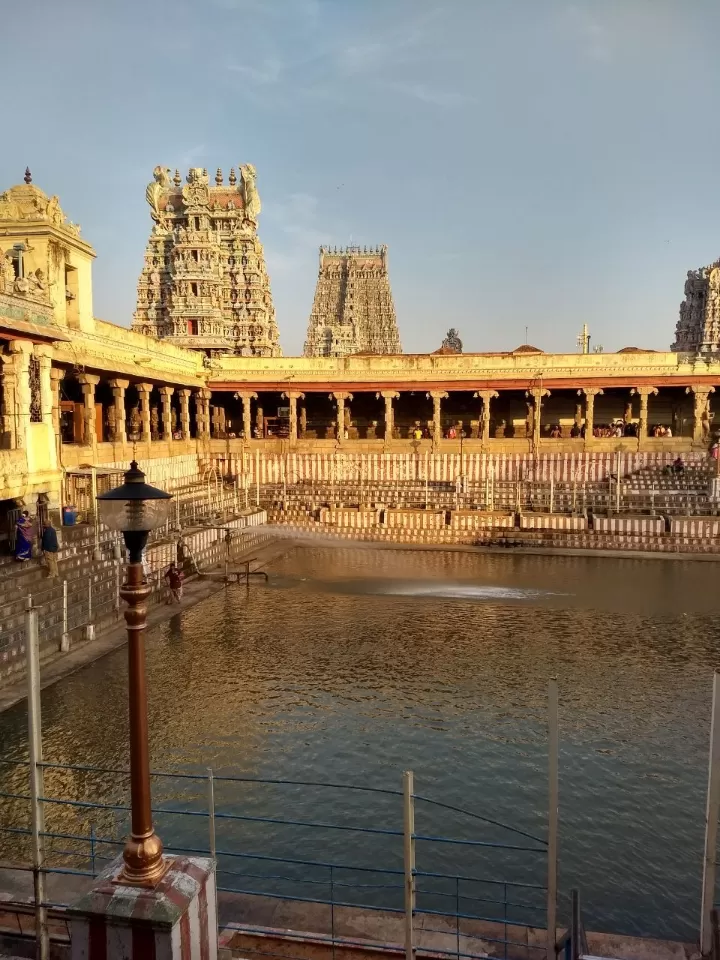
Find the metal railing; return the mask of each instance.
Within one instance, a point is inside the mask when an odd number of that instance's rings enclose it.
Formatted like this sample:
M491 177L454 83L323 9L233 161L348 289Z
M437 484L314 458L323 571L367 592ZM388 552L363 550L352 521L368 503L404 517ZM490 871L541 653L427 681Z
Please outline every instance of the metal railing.
M338 926L337 911L355 908L400 918L407 958L421 952L420 935L431 932L444 940L433 946L433 954L472 958L486 955L480 941L496 943L506 958L519 948L554 955L557 904L558 776L557 682L551 679L548 689L548 816L545 836L416 792L412 771L404 772L402 789L306 780L273 779L188 772L155 772L155 814L167 851L215 858L220 892L294 904L320 904L328 908L327 941L333 945L350 942ZM37 930L43 957L47 955L47 908L63 906L62 885L58 885L57 901L48 895L47 880L54 875L92 878L117 857L128 831L127 770L43 761L39 697L40 679L37 611L30 603L26 611L29 759L1 758L7 788L1 791L0 860L12 852L15 865L33 872ZM364 798L354 806L363 811L361 823L334 797ZM547 944L531 943L526 932L546 921ZM331 797L329 818L316 817L318 790ZM333 843L331 837L359 837L354 861L348 858L345 843ZM445 828L455 817L460 825L453 833ZM63 795L68 783L75 795Z

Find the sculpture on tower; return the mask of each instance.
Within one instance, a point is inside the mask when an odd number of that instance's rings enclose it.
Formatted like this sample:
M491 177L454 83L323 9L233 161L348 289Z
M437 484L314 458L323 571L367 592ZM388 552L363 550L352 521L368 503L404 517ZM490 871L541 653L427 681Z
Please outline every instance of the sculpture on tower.
M368 249L357 247L339 248L320 247L320 267L304 350L305 356L342 356L355 353L398 354L402 352L387 268L387 246Z
M257 236L257 220L261 207L254 166L247 164L240 167L240 181L232 168L226 185L220 168L211 186L206 168L190 168L184 184L178 170L173 176L169 168L156 166L145 194L154 223L145 253L145 260L138 284L138 297L132 327L135 332L170 340L181 346L203 351L208 357L220 354L269 357L282 355L262 245Z
M686 296L680 306L678 322L676 326L676 338L670 349L676 352L692 352L715 353L720 351L720 259L712 264L694 271L688 271L684 291Z

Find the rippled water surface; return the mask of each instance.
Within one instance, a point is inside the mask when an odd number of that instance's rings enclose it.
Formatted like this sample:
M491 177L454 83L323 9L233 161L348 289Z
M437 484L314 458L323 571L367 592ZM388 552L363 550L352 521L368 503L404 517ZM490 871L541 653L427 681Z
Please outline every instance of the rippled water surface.
M563 897L576 884L581 890L589 927L609 930L695 939L699 907L704 800L712 672L718 661L717 566L709 563L503 556L340 547L298 548L273 565L268 586L231 587L162 626L148 641L151 746L154 769L233 773L243 777L337 782L401 789L402 770L415 771L416 791L543 837L546 829L546 683L555 673L560 685L560 872ZM126 766L126 651L120 650L43 692L44 753L55 762ZM402 825L401 798L314 788L220 783L217 788L219 809L266 819L302 819L396 829ZM289 827L251 820L218 822L218 846L279 856L397 868L402 862L398 837ZM418 843L418 869L543 882L544 862L536 853ZM518 843L518 838L461 815L419 804L417 832ZM47 793L56 796L122 797L116 778L50 771ZM165 807L204 807L205 788L186 781L158 781L154 797ZM26 756L25 705L0 716L4 755ZM163 836L186 843L205 844L205 822L161 815ZM305 894L326 897L328 889L310 885L310 868L274 868L278 876L303 876ZM234 879L236 887L294 892L283 880ZM23 788L23 772L0 769L4 788ZM5 820L22 820L23 804L5 801ZM366 893L375 902L395 902L397 891ZM68 827L68 814L54 810L53 825ZM337 899L361 897L348 886ZM244 868L268 876L258 863Z

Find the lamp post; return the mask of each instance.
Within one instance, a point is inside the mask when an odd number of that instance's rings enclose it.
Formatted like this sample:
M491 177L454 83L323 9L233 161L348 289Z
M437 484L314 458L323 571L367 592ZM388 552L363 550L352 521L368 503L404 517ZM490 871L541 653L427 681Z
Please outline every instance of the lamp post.
M149 758L144 634L147 608L145 603L151 591L143 575L142 556L149 532L167 522L171 507L171 495L145 483L145 474L139 470L136 460L132 462L122 485L96 497L101 521L110 529L122 532L129 557L126 581L119 594L128 604L125 612L128 634L128 669L131 797L131 836L126 842L123 853L124 864L116 882L128 885L154 887L168 870L169 861L162 858L163 847L160 838L155 834L152 821Z

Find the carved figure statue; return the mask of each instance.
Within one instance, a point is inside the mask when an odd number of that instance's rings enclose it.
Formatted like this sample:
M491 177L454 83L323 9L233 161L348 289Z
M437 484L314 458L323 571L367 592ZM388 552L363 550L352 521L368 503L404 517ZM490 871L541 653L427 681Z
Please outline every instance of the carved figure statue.
M457 353L462 353L463 345L456 328L450 328L446 336L442 342L442 348L451 350Z
M154 220L159 221L161 216L159 205L160 198L164 190L170 186L170 169L160 166L155 166L153 173L154 181L150 183L146 189L146 200L151 208L151 214Z
M138 406L134 406L130 412L130 438L135 439L141 436L142 419L139 408Z
M157 440L159 437L159 415L157 407L152 407L150 415L151 437L152 440Z
M112 405L108 407L106 417L106 422L108 434L110 440L115 440L117 436L117 417L115 407L116 406Z
M64 223L65 217L60 207L59 198L54 194L48 201L45 213L49 220L56 226L60 226Z
M245 208L245 218L255 222L261 210L261 204L256 185L256 170L252 164L245 164L240 167L242 178L242 189Z

